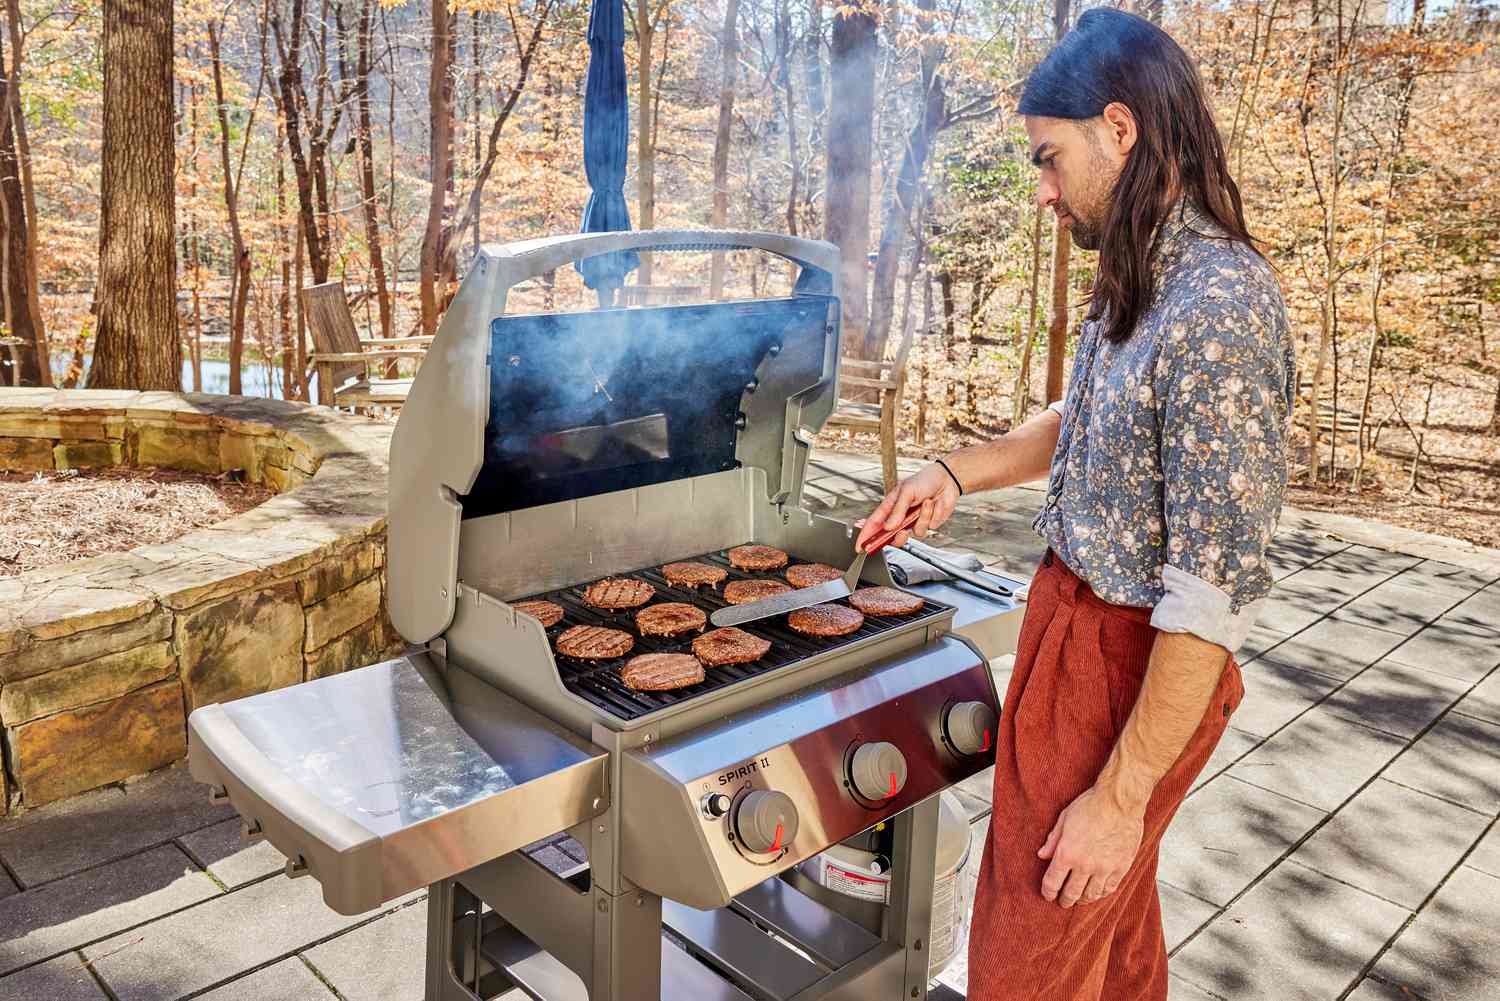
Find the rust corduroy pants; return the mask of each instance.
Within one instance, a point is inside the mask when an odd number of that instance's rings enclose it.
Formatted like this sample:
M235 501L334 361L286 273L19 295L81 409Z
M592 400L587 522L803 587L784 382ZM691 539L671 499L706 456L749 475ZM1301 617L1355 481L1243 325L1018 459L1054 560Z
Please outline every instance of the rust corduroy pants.
M1113 895L1066 909L1041 897L1041 881L1049 863L1036 855L1063 809L1090 787L1105 764L1140 692L1156 632L1149 622L1151 609L1109 605L1049 551L1034 577L999 726L991 824L982 860L969 945L969 998L978 1001L1166 1001L1167 960L1156 878L1159 843L1172 817L1214 749L1244 693L1238 666L1230 659L1202 721L1180 759L1157 786L1146 811L1143 842L1133 867Z

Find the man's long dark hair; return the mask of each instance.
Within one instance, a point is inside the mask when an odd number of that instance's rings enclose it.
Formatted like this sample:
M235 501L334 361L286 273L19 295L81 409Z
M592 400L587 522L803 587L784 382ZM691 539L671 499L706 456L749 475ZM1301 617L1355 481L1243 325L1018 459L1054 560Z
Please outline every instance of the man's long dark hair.
M1101 8L1088 11L1027 78L1018 109L1021 115L1077 120L1097 118L1111 102L1125 105L1135 117L1139 136L1114 186L1111 208L1100 235L1100 258L1088 318L1107 316L1106 338L1116 342L1127 339L1150 302L1152 290L1150 255L1153 236L1171 207L1167 199L1172 191L1192 200L1232 238L1255 249L1245 224L1240 193L1228 171L1222 141L1205 97L1198 71L1182 48L1166 33L1145 19L1118 10Z

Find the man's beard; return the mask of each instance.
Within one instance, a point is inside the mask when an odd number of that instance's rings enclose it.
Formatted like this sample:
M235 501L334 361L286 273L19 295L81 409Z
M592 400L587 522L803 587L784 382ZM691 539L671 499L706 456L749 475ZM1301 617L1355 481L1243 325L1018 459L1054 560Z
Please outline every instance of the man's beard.
M1094 136L1090 133L1090 174L1094 181L1088 188L1078 193L1075 209L1072 203L1062 203L1062 210L1072 217L1071 233L1073 242L1084 250L1097 251L1102 243L1103 232L1111 211L1118 174L1111 174L1111 166L1098 146Z
M1070 231L1073 243L1082 249L1090 251L1097 251L1102 243L1102 226L1100 222L1091 221L1076 213L1070 208L1064 210L1071 216L1072 220Z

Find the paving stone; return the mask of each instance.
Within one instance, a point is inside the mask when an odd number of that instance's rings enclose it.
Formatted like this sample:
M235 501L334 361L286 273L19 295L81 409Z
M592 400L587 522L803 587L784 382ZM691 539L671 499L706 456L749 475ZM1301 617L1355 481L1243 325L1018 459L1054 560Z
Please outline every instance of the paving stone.
M1331 714L1403 737L1413 737L1429 724L1462 695L1468 686L1462 681L1392 662L1383 662L1369 668L1328 699L1323 707Z
M1415 996L1404 990L1398 985L1385 983L1372 977L1364 979L1348 997L1347 1001L1419 1001Z
M1231 725L1224 733L1210 758L1194 781L1191 788L1195 790L1214 778L1261 741L1260 737L1237 729ZM1238 718L1238 710L1234 718Z
M1412 632L1418 627L1438 618L1458 603L1455 594L1444 590L1402 586L1388 581L1354 599L1339 609L1339 618L1395 632Z
M0 900L19 892L19 888L6 872L0 868Z
M1169 976L1167 1001L1222 1001L1222 999L1174 975Z
M300 958L293 957L277 963L201 995L194 1001L323 1001L334 1001L335 996ZM422 969L422 963L409 959L412 965Z
M1345 680L1379 660L1402 642L1402 637L1384 630L1329 617L1317 622L1263 654L1260 659L1267 660Z
M275 960L377 915L378 911L356 916L341 916L323 905L320 885L314 880L278 878L262 881L83 949L95 969L119 1001L157 1001L164 996L175 998L198 991Z
M0 974L76 947L216 895L219 889L175 847L169 845L86 871L0 900L0 929L4 930L4 941L0 941Z
M1500 983L1500 879L1471 868L1461 868L1453 874L1413 923L1402 933L1373 971L1375 978L1408 988L1426 1001L1478 1001L1496 996L1496 985Z
M1234 728L1262 737L1269 736L1312 705L1323 699L1339 683L1336 679L1302 670L1268 659L1259 659L1241 667L1246 693L1232 717Z
M1466 596L1482 589L1496 579L1496 574L1433 560L1427 560L1403 571L1394 580L1398 583L1431 588L1448 590Z
M1500 636L1500 588L1492 585L1483 591L1472 594L1456 607L1447 612L1442 621L1452 622L1481 634L1495 637Z
M1488 814L1500 812L1500 725L1451 714L1441 720L1411 746L1384 774L1386 778Z
M1238 762L1227 774L1324 810L1334 810L1406 745L1400 738L1355 724L1316 708L1307 712Z
M347 1001L423 1001L425 986L425 965L414 959L425 955L427 906L423 900L308 950L304 955Z
M1379 778L1361 792L1291 855L1292 860L1414 910L1444 878L1490 823L1488 817Z
M1440 620L1407 640L1388 655L1389 660L1471 682L1479 680L1500 663L1500 641L1446 620Z
M1256 658L1285 641L1291 636L1291 632L1270 628L1258 620L1251 628L1245 640L1234 653L1236 661L1242 665Z
M1465 864L1500 879L1500 824L1493 826L1465 860Z
M1169 952L1175 949L1190 935L1219 910L1219 906L1200 899L1167 883L1159 882L1158 887L1167 948Z
M1172 970L1183 979L1223 998L1286 1001L1328 1001L1339 996L1410 914L1405 909L1300 866L1283 863L1175 955Z
M25 813L8 825L0 825L0 855L26 885L33 886L111 859L119 858L234 816L228 804L209 804L205 786L195 782L184 766L160 770L125 786L98 790Z
M207 868L210 873L227 887L233 889L285 869L286 857L267 841L246 845L241 838L241 820L234 818L195 832L181 836L178 840L194 859Z
M1390 575L1397 574L1422 562L1420 557L1359 545L1352 545L1328 556L1320 563L1320 567L1355 573L1377 571Z
M1322 811L1228 777L1222 777L1186 799L1162 840L1158 873L1160 880L1203 899L1223 906L1264 871L1291 845L1326 816Z
M1329 609L1309 606L1291 597L1283 595L1277 590L1265 602L1257 619L1256 627L1283 634L1290 634L1300 631L1323 617Z
M1320 562L1277 584L1272 593L1283 595L1305 607L1328 611L1360 597L1390 579L1387 573L1378 570L1359 572L1331 569Z
M55 959L0 978L0 1001L106 1001L106 996L77 953L70 952Z

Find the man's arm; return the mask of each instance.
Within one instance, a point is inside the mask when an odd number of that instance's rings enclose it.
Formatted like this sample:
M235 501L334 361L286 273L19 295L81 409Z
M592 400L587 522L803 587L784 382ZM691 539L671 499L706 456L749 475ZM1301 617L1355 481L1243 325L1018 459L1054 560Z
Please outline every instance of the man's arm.
M1049 408L998 439L960 449L944 458L966 494L1027 482L1047 475L1060 432L1061 418L1057 411ZM920 506L924 511L911 532L920 538L949 520L960 496L958 484L935 462L899 484L861 524L857 547L884 528L896 528L913 506ZM905 531L890 543L899 548L909 536Z
M1201 722L1228 661L1229 651L1189 633L1159 633L1152 647L1149 664L1138 699L1109 758L1094 785L1061 813L1038 856L1052 861L1042 881L1042 895L1069 908L1080 900L1093 901L1114 891L1134 861L1142 839L1145 810L1156 785L1180 757Z

